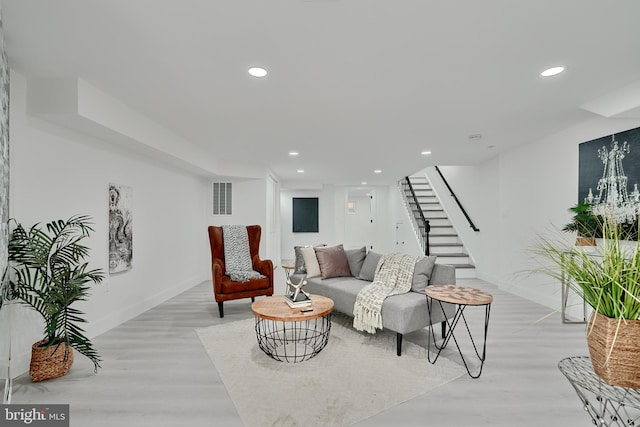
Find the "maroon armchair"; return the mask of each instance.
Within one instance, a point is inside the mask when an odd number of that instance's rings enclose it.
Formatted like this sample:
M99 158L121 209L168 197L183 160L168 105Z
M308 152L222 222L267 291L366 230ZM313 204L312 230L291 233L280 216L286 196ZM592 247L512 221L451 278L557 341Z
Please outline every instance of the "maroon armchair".
M259 247L262 228L258 225L249 225L247 229L250 253L253 269L266 277L262 278L252 279L246 282L234 282L225 273L224 244L222 227L210 226L208 228L212 259L211 267L215 300L218 304L220 317L224 317L223 305L224 301L246 298L251 298L253 302L256 296L273 295L273 264L271 260L261 260L259 256Z

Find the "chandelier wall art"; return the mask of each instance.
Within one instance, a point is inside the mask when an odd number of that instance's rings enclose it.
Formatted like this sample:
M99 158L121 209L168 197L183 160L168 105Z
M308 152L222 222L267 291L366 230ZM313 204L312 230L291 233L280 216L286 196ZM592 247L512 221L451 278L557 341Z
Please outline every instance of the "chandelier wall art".
M637 181L633 183L633 191L628 192L629 179L625 173L622 162L626 155L630 153L630 145L626 140L620 145L613 134L612 136L609 150L605 145L598 149L598 157L601 161L603 166L602 176L597 182L595 195L590 186L588 194L584 199L585 203L591 205L592 212L597 215L611 215L616 223L632 223L637 221L640 210L640 194Z

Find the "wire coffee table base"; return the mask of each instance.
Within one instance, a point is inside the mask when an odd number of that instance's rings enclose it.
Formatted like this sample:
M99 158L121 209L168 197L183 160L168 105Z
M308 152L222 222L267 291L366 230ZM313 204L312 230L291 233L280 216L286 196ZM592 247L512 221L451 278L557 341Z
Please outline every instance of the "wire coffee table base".
M286 362L301 362L313 358L327 345L331 327L331 312L324 316L300 321L283 321L266 319L255 316L255 328L258 344L262 351L275 360Z
M594 425L601 426L640 426L640 389L635 389L608 385L595 374L590 358L586 356L579 357L569 357L560 361L558 366L563 375L567 378L581 400L584 409L590 416Z

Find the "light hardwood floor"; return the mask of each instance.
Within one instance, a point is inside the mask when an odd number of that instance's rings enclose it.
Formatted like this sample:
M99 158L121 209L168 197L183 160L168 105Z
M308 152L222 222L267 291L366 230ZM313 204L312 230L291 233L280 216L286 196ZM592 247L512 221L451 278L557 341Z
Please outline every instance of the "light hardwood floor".
M33 384L25 374L14 382L13 403L69 403L71 407L71 425L75 427L126 426L243 426L241 421L215 368L196 336L195 329L225 322L231 322L252 317L249 300L225 303L225 319L219 319L217 305L213 300L210 282L205 282L94 339L94 343L104 358L100 372L94 375L90 362L78 355L70 373L64 378ZM481 377L475 380L466 376L361 422L359 426L529 426L562 427L591 425L572 388L557 368L558 361L566 356L587 354L584 325L562 325L558 314L538 322L549 309L503 291L488 283L475 279L463 279L458 283L490 291L496 297L492 306L487 347L487 360ZM408 334L405 338L426 347L426 330ZM467 312L472 324L482 323L483 310L470 307ZM460 361L452 342L444 354L454 361ZM269 390L256 390L257 397Z

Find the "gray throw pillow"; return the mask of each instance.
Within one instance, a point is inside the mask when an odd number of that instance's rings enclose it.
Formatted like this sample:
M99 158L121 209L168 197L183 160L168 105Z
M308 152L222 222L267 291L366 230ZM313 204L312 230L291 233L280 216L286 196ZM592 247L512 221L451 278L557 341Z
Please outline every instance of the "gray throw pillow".
M342 244L336 246L328 247L315 248L316 257L319 265L321 278L324 279L335 277L348 277L352 276L347 257Z
M370 251L366 256L359 274L358 278L362 280L372 281L374 280L375 272L378 263L382 255L374 252Z
M366 256L366 247L364 246L359 249L349 249L345 250L349 266L352 276L357 277L359 276L360 272Z
M306 245L304 246L294 246L295 259L294 270L293 274L306 274L307 272L305 263L304 258L302 254L301 248L311 248L311 245ZM322 247L326 246L326 244L320 244L315 247Z
M302 246L294 246L295 258L295 263L294 274L304 274L306 273L306 269L303 256L301 250Z
M412 286L411 290L420 293L424 293L425 288L429 283L431 276L437 257L435 256L426 256L416 263L412 282Z

